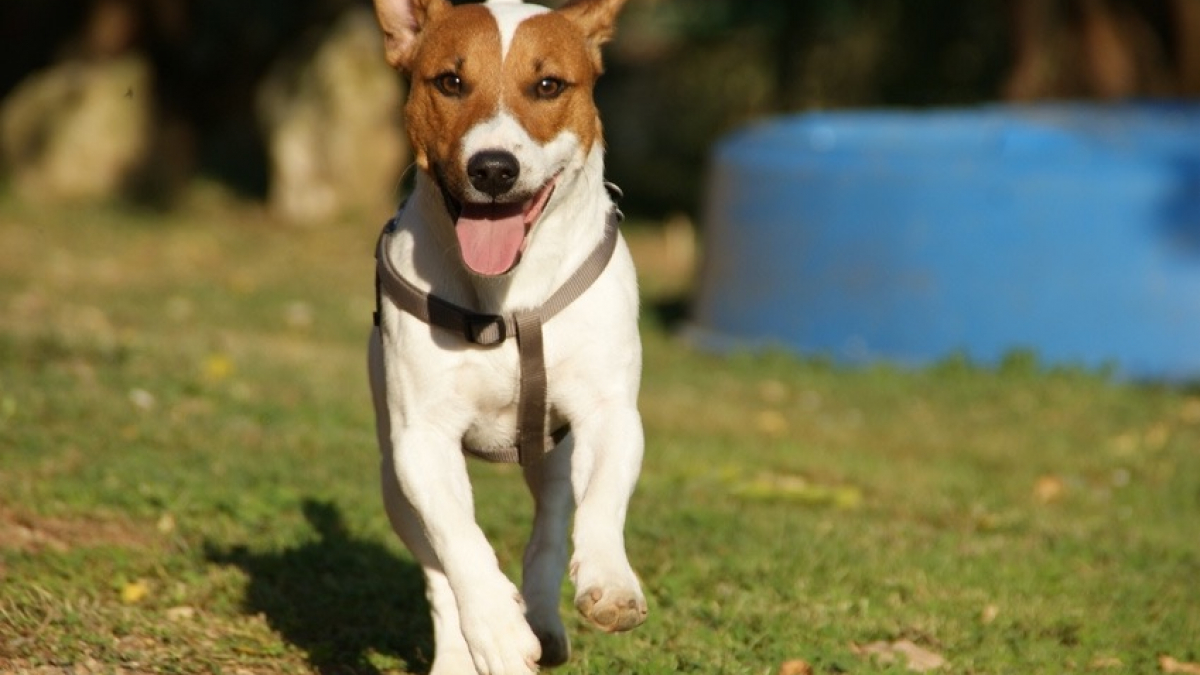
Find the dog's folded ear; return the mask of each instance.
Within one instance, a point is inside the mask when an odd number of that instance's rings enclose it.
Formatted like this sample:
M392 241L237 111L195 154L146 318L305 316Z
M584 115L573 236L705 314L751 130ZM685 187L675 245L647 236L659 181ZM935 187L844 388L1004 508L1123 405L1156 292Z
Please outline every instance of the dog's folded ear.
M388 63L399 70L407 72L411 67L411 63L422 30L433 18L451 7L449 0L374 0L376 15L384 36L385 53Z
M588 41L593 53L593 57L599 73L600 55L599 47L612 39L615 31L616 16L627 0L571 0L558 10L581 29Z

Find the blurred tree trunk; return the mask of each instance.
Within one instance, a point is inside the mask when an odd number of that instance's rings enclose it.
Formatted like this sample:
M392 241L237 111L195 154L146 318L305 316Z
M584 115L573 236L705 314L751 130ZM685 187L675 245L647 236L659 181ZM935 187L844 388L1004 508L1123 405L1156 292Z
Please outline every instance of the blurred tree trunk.
M1175 8L1175 21L1177 29L1176 42L1179 47L1178 59L1179 67L1180 93L1186 96L1196 97L1200 95L1200 0L1176 0L1174 4Z
M803 78L805 71L805 51L812 41L812 33L815 22L811 20L811 2L787 2L785 6L783 19L780 25L780 32L775 39L776 80L775 85L775 107L779 110L789 110L797 108L799 103L796 95L799 88L795 85Z
M1175 96L1200 94L1200 3L1195 0L1014 0L1010 6L1013 64L1002 94L1011 100L1032 100L1050 98L1088 98L1115 99L1142 96Z
M132 50L140 30L140 19L138 9L132 0L95 0L92 4L82 42L83 57L88 58L109 58L123 55Z

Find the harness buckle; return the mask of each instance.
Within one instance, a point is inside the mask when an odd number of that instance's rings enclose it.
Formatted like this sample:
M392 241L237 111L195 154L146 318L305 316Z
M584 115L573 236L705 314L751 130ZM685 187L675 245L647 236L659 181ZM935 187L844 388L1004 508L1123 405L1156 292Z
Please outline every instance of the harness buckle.
M466 338L474 344L486 347L498 345L508 338L504 316L479 314L465 317Z

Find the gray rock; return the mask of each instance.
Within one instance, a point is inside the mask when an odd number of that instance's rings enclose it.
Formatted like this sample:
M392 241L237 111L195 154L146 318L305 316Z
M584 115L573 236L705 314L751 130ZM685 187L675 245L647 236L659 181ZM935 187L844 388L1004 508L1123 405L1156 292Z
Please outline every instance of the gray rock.
M401 122L403 86L399 75L384 62L377 25L370 10L359 8L346 12L315 47L279 61L270 71L258 91L258 115L266 130L270 163L270 207L279 216L297 223L321 223L346 215L361 215L378 218L393 206L397 184L409 156Z
M120 196L146 163L153 131L152 71L146 59L133 55L112 59L64 62L32 75L14 89L0 107L0 147L2 162L18 195L34 201L102 200Z

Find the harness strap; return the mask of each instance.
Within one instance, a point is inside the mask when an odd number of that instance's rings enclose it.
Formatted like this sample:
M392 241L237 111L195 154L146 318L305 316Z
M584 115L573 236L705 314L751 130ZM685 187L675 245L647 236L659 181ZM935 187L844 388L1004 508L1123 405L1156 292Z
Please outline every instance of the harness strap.
M547 377L544 359L542 318L535 313L523 312L515 315L520 366L520 380L517 417L518 421L517 447L520 463L523 467L535 457L543 455L539 446L544 446L547 405Z
M386 253L385 240L395 226L394 219L385 226L377 245L375 326L379 326L382 298L384 294L401 310L430 325L457 333L470 343L485 347L497 346L509 338L515 338L518 346L520 373L517 419L518 427L517 445L513 448L483 451L464 447L467 452L492 461L513 462L528 465L539 459L565 437L570 428L566 426L547 435L545 425L547 414L547 379L544 356L542 327L588 289L605 269L616 247L618 225L623 216L615 206L608 216L603 238L575 272L539 307L506 315L486 314L462 307L419 289L401 276ZM609 183L614 196L620 192Z

